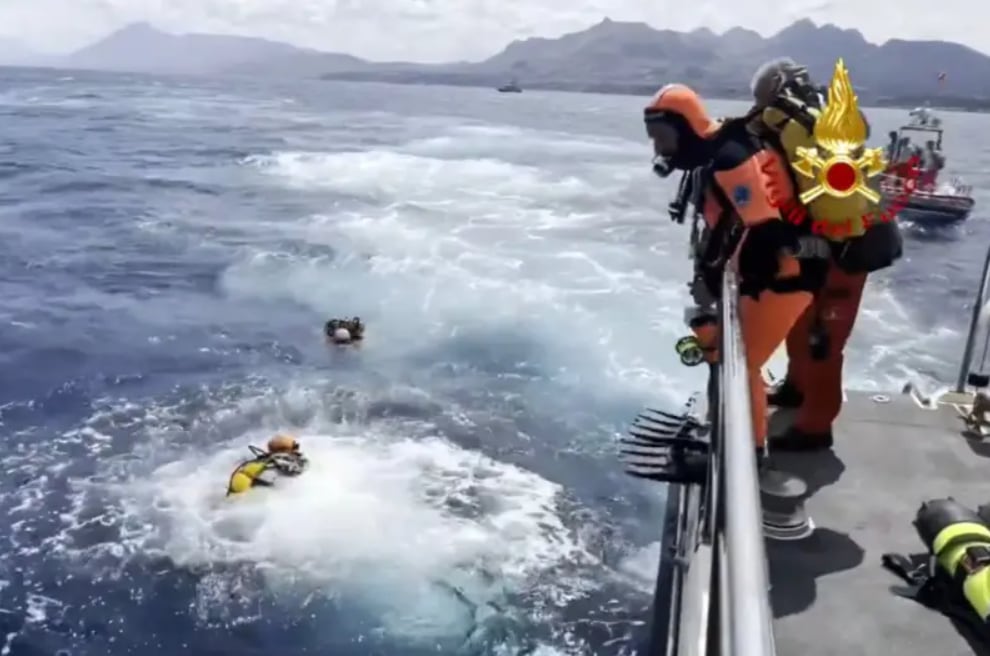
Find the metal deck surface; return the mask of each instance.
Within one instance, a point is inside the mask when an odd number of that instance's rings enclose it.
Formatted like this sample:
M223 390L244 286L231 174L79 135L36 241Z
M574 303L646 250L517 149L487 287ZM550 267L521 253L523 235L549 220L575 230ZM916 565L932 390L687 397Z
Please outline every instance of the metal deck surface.
M891 592L903 582L881 566L881 555L888 552L911 554L925 551L912 523L922 501L949 496L973 508L990 501L990 437L985 443L963 437L963 421L953 406L923 409L908 395L889 396L887 402L877 402L871 394L850 393L835 428L835 450L824 454L773 453L773 466L805 478L812 493L807 506L817 528L811 537L801 542L767 542L777 652L778 656L968 656L987 653L972 647L947 617ZM793 417L788 411L778 411L772 419L771 430L776 433Z

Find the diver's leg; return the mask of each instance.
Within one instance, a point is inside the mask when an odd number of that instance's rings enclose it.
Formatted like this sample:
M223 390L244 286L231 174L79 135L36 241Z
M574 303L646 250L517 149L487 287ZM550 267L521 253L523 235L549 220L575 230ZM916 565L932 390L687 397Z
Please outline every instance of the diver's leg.
M275 483L274 479L275 477L271 470L265 469L252 479L252 486L265 487L272 487Z
M786 377L772 392L768 393L768 403L773 406L787 408L795 408L800 406L803 400L803 390L808 389L809 378L808 365L810 359L810 351L809 347L811 331L817 311L817 302L812 300L788 334L786 341L786 348L788 360Z
M783 450L811 450L829 448L832 444L832 424L841 410L842 400L842 372L844 360L844 349L854 327L867 277L865 273L853 274L846 273L836 266L831 266L825 288L819 294L819 313L828 341L828 350L824 360L808 359L808 384L814 385L814 394L807 395L799 410L792 429L772 441L773 448Z
M742 296L740 303L740 317L742 336L745 347L751 402L751 412L756 446L761 448L766 444L767 428L767 397L761 369L781 344L811 302L813 296L807 292L778 293L764 290L756 300L749 296Z

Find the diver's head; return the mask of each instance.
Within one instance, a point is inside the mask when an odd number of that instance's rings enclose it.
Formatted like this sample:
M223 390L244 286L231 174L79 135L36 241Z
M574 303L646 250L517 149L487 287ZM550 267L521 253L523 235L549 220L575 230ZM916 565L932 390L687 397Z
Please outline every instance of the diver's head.
M654 151L653 170L659 177L668 177L675 169L690 170L702 165L710 157L711 145L709 138L717 132L719 126L708 115L698 94L685 85L671 84L661 88L644 111L644 118L647 134L653 143Z
M268 442L267 447L269 453L298 453L300 450L299 442L292 436L284 433L279 433L272 437Z
M780 57L766 62L757 69L751 81L751 91L753 95L756 108L762 109L768 107L781 92L788 81L808 82L807 70L788 57Z
M895 141L898 139L898 135L897 131L890 131L888 134L889 138L893 141Z
M925 145L927 150L932 151L936 150L935 149L936 145L934 140L928 140Z
M340 344L346 344L352 342L352 336L350 331L346 328L341 327L335 330L332 339L335 343Z
M749 82L749 89L752 93L757 107L761 108L768 107L784 85L790 75L803 69L791 57L778 57L762 64L753 75L753 79Z

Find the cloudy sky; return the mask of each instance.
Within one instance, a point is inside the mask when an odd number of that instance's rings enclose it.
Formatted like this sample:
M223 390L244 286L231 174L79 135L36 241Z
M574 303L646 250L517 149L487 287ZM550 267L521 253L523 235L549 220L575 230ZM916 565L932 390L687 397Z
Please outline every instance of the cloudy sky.
M495 53L512 39L533 36L555 36L584 28L608 16L615 20L644 21L656 27L684 30L706 25L719 32L738 24L769 35L801 17L859 29L871 41L880 42L892 37L953 40L990 53L990 36L976 26L980 21L965 20L966 16L981 15L987 0L405 0L0 0L0 37L11 37L41 51L63 52L80 47L132 21L146 21L169 31L225 32L262 36L325 50L347 52L367 58L436 61L483 58Z

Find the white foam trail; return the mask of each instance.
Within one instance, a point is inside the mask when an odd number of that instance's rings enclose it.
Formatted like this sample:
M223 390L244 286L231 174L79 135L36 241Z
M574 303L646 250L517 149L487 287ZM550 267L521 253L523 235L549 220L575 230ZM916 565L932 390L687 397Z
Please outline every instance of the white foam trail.
M534 167L515 165L494 159L443 160L390 151L363 151L335 153L284 152L248 158L248 163L299 188L320 188L345 194L362 196L374 201L385 202L400 199L404 202L435 202L441 207L455 199L483 202L487 199L511 198L523 203L535 193L542 201L551 198L562 200L591 196L594 190L578 178L549 175Z
M624 208L622 222L601 208L611 206L610 191L586 170L564 175L538 167L488 159L440 159L391 151L335 153L282 153L250 159L251 164L291 185L307 189L327 189L373 201L376 206L299 219L310 223L312 237L368 256L337 261L277 257L259 251L228 270L222 281L227 292L249 298L287 298L325 314L335 307L353 308L353 313L371 317L382 342L408 349L410 334L441 339L457 327L516 325L545 339L576 376L608 376L656 394L671 387L670 369L650 364L673 364L672 342L683 333L678 312L668 312L684 303L684 292L666 280L672 263L655 255L668 249L633 249L614 238L641 230L655 240L657 220L649 205L633 210ZM647 171L632 177L627 163L613 179L617 185L655 186ZM642 321L616 323L615 316L628 316L631 306ZM473 139L486 138L484 131L474 127Z
M242 442L205 455L200 450L155 470L147 477L111 487L120 501L125 528L122 543L97 547L145 556L164 555L181 567L254 563L277 589L301 581L304 588L357 600L388 619L390 633L448 636L464 630L466 609L451 587L478 606L502 599L506 593L527 591L545 571L597 562L563 524L557 509L562 489L534 474L460 448L440 438L416 440L366 432L358 436L302 435L302 442L312 465L300 478L279 480L278 489L254 491L241 497L225 498L223 492L231 469L248 454ZM566 579L549 584L566 597ZM265 436L259 433L247 437L260 444Z

